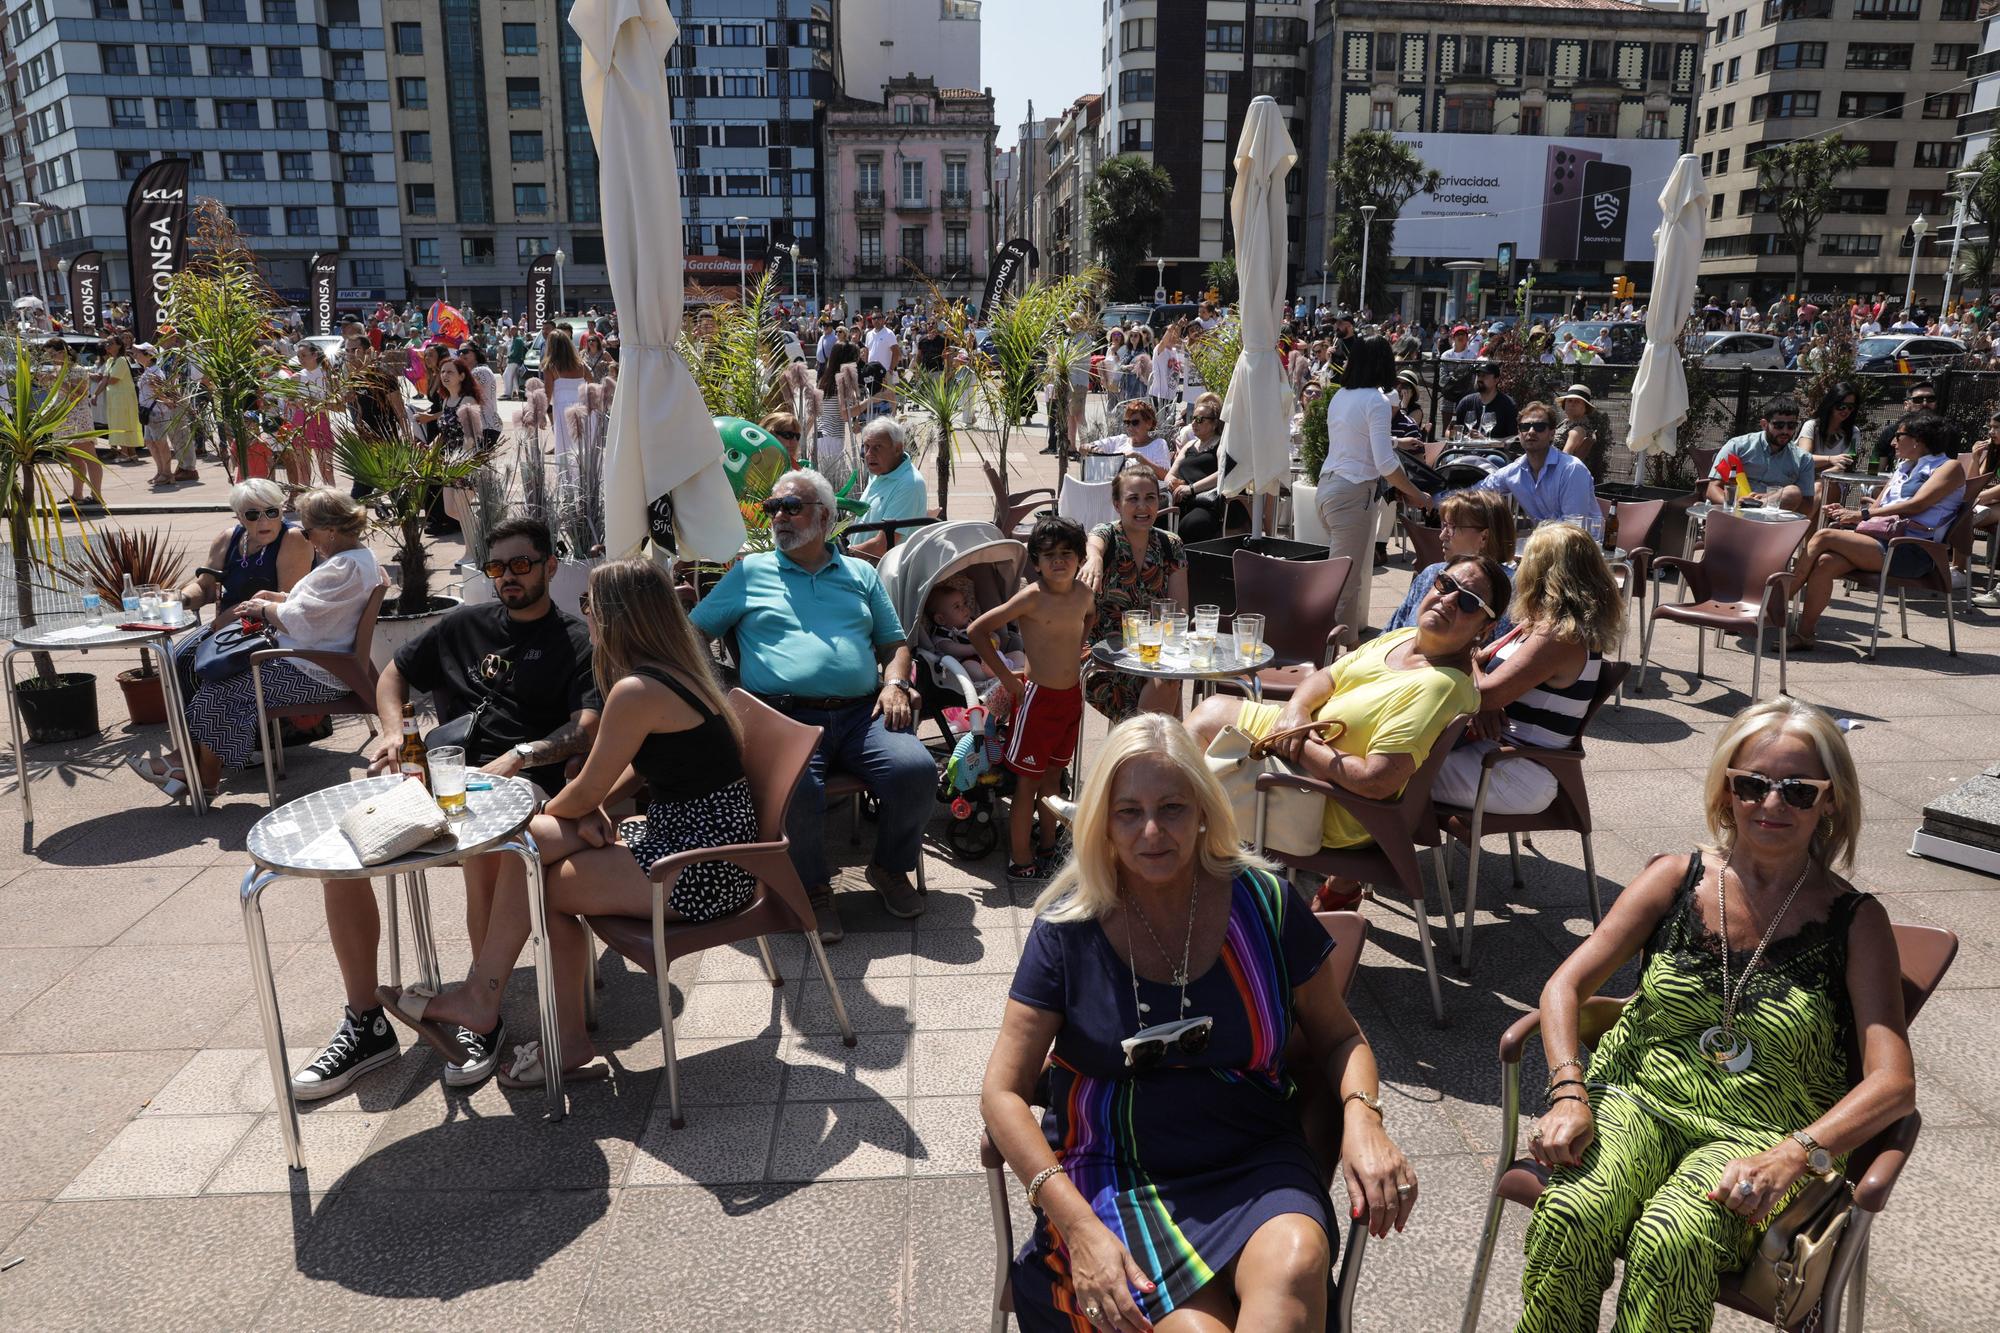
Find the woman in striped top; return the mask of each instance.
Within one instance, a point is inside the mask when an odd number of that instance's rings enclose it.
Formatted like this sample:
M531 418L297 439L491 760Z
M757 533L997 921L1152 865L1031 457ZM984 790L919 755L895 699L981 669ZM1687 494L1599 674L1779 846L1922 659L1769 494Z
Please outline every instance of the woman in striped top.
M1447 757L1436 779L1435 800L1468 809L1477 801L1484 756L1502 744L1565 749L1575 740L1598 683L1603 654L1622 639L1625 604L1596 540L1580 527L1558 521L1540 525L1530 537L1516 573L1510 617L1515 626L1481 654L1475 667L1481 711L1464 742ZM1532 814L1546 809L1555 799L1558 785L1550 771L1530 758L1510 757L1493 764L1484 808L1487 814Z

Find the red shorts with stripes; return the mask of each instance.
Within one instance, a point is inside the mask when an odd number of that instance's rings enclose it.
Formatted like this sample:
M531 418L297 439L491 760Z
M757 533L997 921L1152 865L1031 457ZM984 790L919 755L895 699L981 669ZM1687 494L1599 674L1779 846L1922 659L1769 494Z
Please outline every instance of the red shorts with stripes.
M1054 690L1029 681L1013 718L1008 745L1003 758L1006 766L1018 774L1037 778L1049 770L1065 767L1074 756L1084 700L1081 685Z

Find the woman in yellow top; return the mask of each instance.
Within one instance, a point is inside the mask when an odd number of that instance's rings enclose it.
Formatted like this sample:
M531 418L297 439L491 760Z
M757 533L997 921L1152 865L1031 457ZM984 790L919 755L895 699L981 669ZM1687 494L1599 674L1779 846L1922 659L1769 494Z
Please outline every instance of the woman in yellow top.
M1300 736L1280 743L1275 751L1309 775L1373 800L1395 798L1427 757L1441 732L1459 715L1477 711L1479 696L1473 679L1472 650L1487 634L1512 595L1509 577L1497 563L1479 554L1450 559L1421 600L1413 628L1382 634L1307 678L1283 707L1214 696L1197 709L1188 726L1204 746L1225 727L1232 724L1256 738L1311 722L1342 722L1346 728L1331 744ZM1359 823L1335 801L1327 801L1322 840L1330 849L1359 846L1371 841ZM1352 894L1357 887L1330 883L1322 895Z
M113 335L103 343L104 361L93 377L104 404L109 442L119 458L130 460L138 458L144 449L135 383L127 346L121 335Z

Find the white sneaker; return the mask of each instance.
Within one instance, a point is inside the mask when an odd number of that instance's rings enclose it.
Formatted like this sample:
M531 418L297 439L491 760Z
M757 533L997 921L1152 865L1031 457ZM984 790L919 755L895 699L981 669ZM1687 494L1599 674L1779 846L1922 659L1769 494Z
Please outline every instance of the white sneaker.
M1954 594L1968 593L1970 589L1969 571L1961 569L1953 569L1950 578L1950 586Z

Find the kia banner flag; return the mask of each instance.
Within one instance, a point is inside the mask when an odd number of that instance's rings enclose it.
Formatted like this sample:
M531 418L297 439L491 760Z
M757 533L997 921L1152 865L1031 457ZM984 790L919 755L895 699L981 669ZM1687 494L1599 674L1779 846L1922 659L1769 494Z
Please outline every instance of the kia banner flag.
M101 251L92 249L81 253L72 260L68 276L68 316L71 327L76 332L94 333L102 331L102 280L103 264Z
M1039 256L1035 246L1025 238L1015 238L1008 241L995 255L991 268L991 274L982 300L981 313L991 313L1025 262L1030 271L1039 267Z
M184 158L165 158L148 165L134 182L126 204L128 253L133 279L132 322L137 341L153 342L164 319L172 318L166 307L170 279L186 263L189 210L189 161Z

